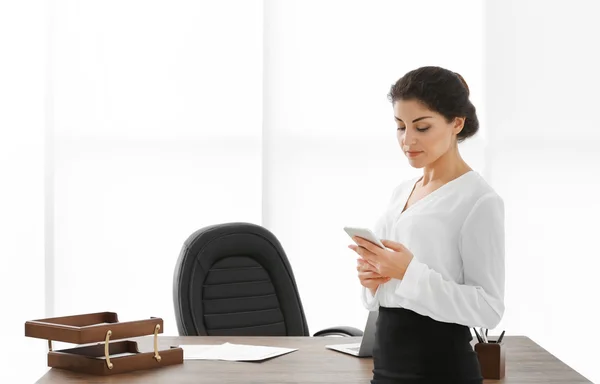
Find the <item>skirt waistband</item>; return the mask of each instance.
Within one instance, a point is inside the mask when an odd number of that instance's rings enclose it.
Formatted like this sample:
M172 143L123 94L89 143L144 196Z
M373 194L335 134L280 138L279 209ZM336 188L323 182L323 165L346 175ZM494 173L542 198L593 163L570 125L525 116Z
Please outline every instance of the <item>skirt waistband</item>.
M452 347L455 343L462 346L469 343L473 338L468 326L452 323L438 321L428 316L422 315L406 308L398 308L380 307L377 323L377 328L389 335L395 335L399 336L400 341L404 341L409 343L417 339L421 345L442 343L448 347Z

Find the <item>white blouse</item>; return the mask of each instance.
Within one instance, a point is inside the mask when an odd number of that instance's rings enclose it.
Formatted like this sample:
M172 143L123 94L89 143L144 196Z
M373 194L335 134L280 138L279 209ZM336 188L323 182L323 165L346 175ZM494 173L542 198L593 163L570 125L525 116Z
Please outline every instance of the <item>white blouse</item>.
M438 321L492 329L498 325L504 312L505 259L504 201L476 171L470 171L434 190L401 213L416 183L421 177L402 182L394 191L386 211L375 225L374 232L381 239L393 240L406 246L414 256L402 280L393 279L379 286L374 296L363 286L362 304L369 310L377 310L378 306L391 307L402 307L432 318Z

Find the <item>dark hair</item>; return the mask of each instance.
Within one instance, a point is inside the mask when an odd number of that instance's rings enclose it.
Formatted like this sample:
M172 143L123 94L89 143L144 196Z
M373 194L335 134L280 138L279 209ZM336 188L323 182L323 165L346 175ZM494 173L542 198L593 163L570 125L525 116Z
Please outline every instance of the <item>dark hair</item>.
M400 99L407 100L415 100L421 102L428 108L444 116L449 123L456 117L465 117L465 123L463 128L457 135L458 143L474 135L479 130L479 123L476 113L476 109L469 99L470 92L467 83L459 74L440 67L428 66L409 71L392 86L387 98L393 103Z

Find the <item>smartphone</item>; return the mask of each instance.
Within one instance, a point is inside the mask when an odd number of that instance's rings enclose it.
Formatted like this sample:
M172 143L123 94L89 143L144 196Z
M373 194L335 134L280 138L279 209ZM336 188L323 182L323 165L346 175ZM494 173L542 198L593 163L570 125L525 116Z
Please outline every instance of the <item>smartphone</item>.
M384 249L386 248L381 242L377 236L368 228L352 227L344 227L344 230L351 238L355 236L362 238L369 241L374 244Z

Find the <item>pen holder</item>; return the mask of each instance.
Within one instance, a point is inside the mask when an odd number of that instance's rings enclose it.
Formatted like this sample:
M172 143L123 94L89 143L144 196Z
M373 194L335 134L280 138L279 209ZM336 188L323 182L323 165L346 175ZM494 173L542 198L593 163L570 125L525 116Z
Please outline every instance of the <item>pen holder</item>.
M505 374L505 347L503 342L498 343L489 339L489 343L479 343L475 344L474 349L478 357L481 369L481 372L484 379L493 379L498 380L504 378Z

